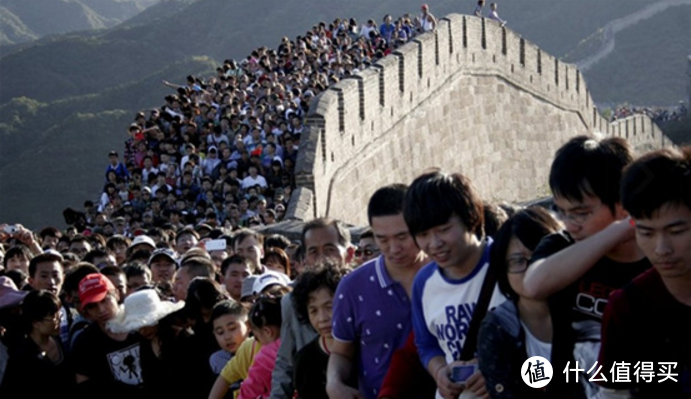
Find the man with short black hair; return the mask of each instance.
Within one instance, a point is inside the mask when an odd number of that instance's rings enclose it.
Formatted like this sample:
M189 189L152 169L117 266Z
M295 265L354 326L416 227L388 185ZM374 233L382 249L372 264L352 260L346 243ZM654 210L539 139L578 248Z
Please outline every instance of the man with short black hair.
M381 254L366 262L342 279L334 296L333 325L334 344L329 362L327 390L331 396L340 398L358 396L358 392L346 384L355 371L360 382L359 394L366 398L376 398L389 365L393 352L404 344L412 330L410 297L414 277L428 259L420 250L410 234L402 213L407 186L399 183L379 188L371 197L368 206L368 218L376 245L381 249Z
M62 232L54 227L47 227L42 229L39 233L41 240L41 246L44 250L47 249L53 249L53 250L57 249L57 244L59 240L62 236Z
M473 325L482 321L477 315L486 311L477 307L483 290L487 293L487 310L505 301L489 271L489 252L492 241L484 236L483 221L483 205L469 180L461 174L448 174L437 171L424 174L415 179L406 193L403 212L406 223L418 247L426 253L432 262L421 269L415 278L412 290L412 322L415 335L415 341L422 363L437 383L437 397L456 398L464 391L469 391L478 397L486 395L485 381L478 370L462 384L451 381L451 371L454 366L476 362L474 343L477 336L467 336Z
M130 178L130 174L127 168L123 163L119 161L118 157L118 153L113 150L109 152L109 163L106 170L105 175L107 176L110 171L115 172L116 176L126 181Z
M64 277L63 257L55 251L50 250L33 258L29 264L29 283L34 290L47 290L59 297L63 285ZM60 338L65 347L69 349L69 333L73 318L73 314L64 305L60 310Z
M107 239L106 246L112 253L115 257L116 264L120 266L124 264L127 258L127 250L131 243L130 239L122 235L115 235Z
M249 175L243 179L242 184L242 188L246 190L247 189L258 185L263 189L267 189L268 185L265 178L257 173L259 169L255 164L251 164L248 169Z
M543 238L533 253L530 265L524 277L524 292L526 296L542 300L549 299L554 331L567 331L570 336L555 336L554 341L562 341L559 361L565 364L572 357L581 364L593 365L598 357L602 317L611 292L626 285L635 277L652 266L636 243L633 226L629 223L628 214L621 204L619 185L624 168L633 161L633 150L623 138L615 137L598 140L583 135L570 140L558 150L550 170L549 184L553 193L554 209L565 226L565 230ZM593 396L599 387L586 381L586 395ZM587 373L582 373L581 378L587 381Z
M225 286L226 290L234 300L239 301L242 299L242 289L243 281L252 274L253 264L244 256L236 254L224 260L221 265L221 283Z
M87 237L80 235L76 235L70 240L69 251L78 256L82 260L88 252L92 249L92 247Z
M637 245L654 266L637 277L628 285L611 293L603 318L602 341L598 359L607 380L598 383L608 388L600 392L600 398L642 397L659 398L691 398L691 325L687 322L691 317L691 189L691 148L685 147L680 149L669 148L648 153L631 164L626 170L622 179L621 200L624 209L630 213L633 221Z
M197 277L202 277L214 280L215 276L214 266L211 260L205 257L195 256L187 259L181 264L180 269L176 272L174 280L174 287L173 287L175 298L180 301L186 300L189 286L192 280Z

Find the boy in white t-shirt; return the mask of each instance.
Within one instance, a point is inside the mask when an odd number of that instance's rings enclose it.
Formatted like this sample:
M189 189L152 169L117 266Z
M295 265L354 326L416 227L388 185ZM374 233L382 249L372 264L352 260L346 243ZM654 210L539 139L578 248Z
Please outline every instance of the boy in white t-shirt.
M477 363L476 359L460 360L463 347L469 339L468 332L489 266L489 251L492 241L484 238L483 202L476 194L469 180L462 175L431 172L418 177L409 188L406 194L404 212L405 221L419 248L423 250L432 261L418 272L413 283L412 304L412 318L416 344L422 362L437 384L437 398L478 397L486 395L485 380L477 370L464 384L451 381L451 371L454 366ZM499 305L505 300L494 283L491 293L489 308Z

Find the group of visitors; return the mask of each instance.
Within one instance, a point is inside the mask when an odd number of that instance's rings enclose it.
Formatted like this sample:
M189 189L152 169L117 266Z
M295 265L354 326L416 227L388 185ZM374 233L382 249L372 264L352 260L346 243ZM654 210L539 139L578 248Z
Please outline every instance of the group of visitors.
M188 75L186 84L178 85L165 81L165 85L175 89L175 93L168 95L160 108L139 112L128 129L128 136L122 156L115 149L109 153L104 186L98 201L86 201L84 211L67 210L65 217L68 223L108 237L116 232L131 236L151 228L169 224L176 228L189 224L204 224L232 229L272 224L282 220L295 183L294 171L300 143L306 130L305 118L312 100L331 85L368 67L420 33L435 30L437 22L427 5L422 5L420 16L403 15L395 21L387 14L379 26L371 19L361 27L355 19L336 19L331 23L321 22L293 40L284 37L276 49L258 48L242 61L226 60L215 76L204 79Z
M611 121L614 121L638 114L643 114L648 116L657 124L661 126L669 122L677 121L688 115L688 107L682 100L676 107L642 107L622 106L616 107L611 117Z
M367 210L370 229L356 245L341 221L321 218L306 222L299 243L244 228L229 234L220 228L184 227L176 231L153 229L133 239L117 234L104 241L98 233L87 236L47 227L36 234L19 225L0 225L5 252L0 280L1 372L0 395L72 393L77 397L167 396L223 398L230 394L242 398L396 398L553 397L557 398L690 397L691 351L689 324L681 322L691 315L691 176L691 148L663 149L636 158L623 138L596 139L579 135L558 149L549 176L553 207L490 206L479 197L467 176L432 169L410 183L383 186L371 196ZM553 365L553 374L525 369L525 361L538 355ZM525 374L552 381L539 390L522 381Z
M251 227L279 220L293 184L291 174L309 100L330 84L368 65L397 45L396 41L436 27L436 18L423 5L421 18L386 19L356 32L354 20L319 25L294 41L284 39L278 50L258 49L243 63L228 61L215 77L204 81L192 77L150 115L138 114L123 156L111 152L103 197L82 212L66 212L69 228L44 227L33 232L20 224L0 223L0 398L49 396L125 398L166 397L203 398L554 398L691 398L691 325L684 323L691 313L691 148L663 149L636 156L625 139L575 136L555 153L548 180L553 197L551 208L490 204L479 196L468 176L436 169L425 171L408 184L389 184L374 191L366 208L369 228L355 241L342 221L326 218L306 221L296 242L281 235L264 236ZM537 355L553 365L553 373L528 360ZM526 378L551 381L541 389L528 386Z

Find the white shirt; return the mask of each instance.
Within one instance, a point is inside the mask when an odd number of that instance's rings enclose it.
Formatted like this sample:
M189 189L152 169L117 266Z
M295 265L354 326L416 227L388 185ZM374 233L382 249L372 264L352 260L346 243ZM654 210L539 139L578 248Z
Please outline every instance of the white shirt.
M528 358L535 356L539 356L549 360L551 359L551 355L552 345L551 343L541 341L534 336L530 331L526 325L521 321L521 324L525 332L526 350Z
M256 178L252 178L252 176L248 176L242 180L242 188L245 189L252 187L256 185L260 185L263 188L269 187L264 177L260 175L257 175Z

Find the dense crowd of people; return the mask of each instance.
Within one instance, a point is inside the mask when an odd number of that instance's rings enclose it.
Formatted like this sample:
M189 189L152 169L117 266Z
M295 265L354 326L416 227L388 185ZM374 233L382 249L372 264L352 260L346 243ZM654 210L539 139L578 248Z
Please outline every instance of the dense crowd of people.
M299 242L245 228L229 234L220 227L188 226L176 231L156 227L132 239L118 233L105 240L101 234L44 228L36 234L19 225L0 224L4 252L0 280L0 393L1 397L41 396L59 392L79 397L99 397L318 398L477 398L550 398L691 397L689 325L681 322L691 316L691 174L691 148L656 150L636 159L626 139L576 136L556 152L548 180L553 194L553 208L488 205L477 195L468 177L435 169L419 176L410 184L384 185L371 196L367 209L370 228L356 245L342 222L321 217L305 223ZM553 372L545 372L544 361L553 363ZM539 390L527 384L546 380Z
M375 190L366 208L369 226L356 243L342 221L326 218L306 221L296 242L281 235L264 236L251 226L271 222L268 210L284 204L292 184L268 184L272 177L289 178L290 143L298 144L308 91L315 95L342 71L364 67L364 60L337 46L320 53L321 43L357 43L365 47L383 41L389 50L398 34L385 35L390 19L355 41L354 20L316 27L305 40L285 41L276 53L261 48L240 67L229 62L212 81L191 80L149 117L138 114L123 160L113 153L101 202L65 214L72 223L65 230L47 226L34 232L19 224L0 223L0 398L62 396L78 398L140 398L151 397L276 399L313 398L691 398L691 324L684 323L691 315L691 148L667 148L636 156L625 139L579 136L568 140L555 154L548 181L553 197L551 208L492 205L480 198L468 176L435 169L424 172L408 184L390 184ZM425 4L416 31L434 29L436 21ZM269 151L268 161L282 173L263 175L264 151L281 147L284 155ZM338 61L329 62L331 53L345 55ZM301 68L286 72L286 61Z
M130 127L122 158L117 150L110 151L103 190L98 201L86 201L84 211L67 210L65 216L69 223L108 236L115 231L129 235L169 223L176 227L202 223L234 230L243 227L272 224L283 219L290 196L295 185L294 170L310 101L331 85L368 67L420 33L436 29L436 20L424 5L419 16L404 15L395 20L387 14L379 25L372 19L360 27L355 19L336 19L331 23L321 22L293 40L284 37L276 49L258 48L242 61L226 60L214 76L204 79L189 75L184 85L162 82L175 90L160 108L138 112Z
M685 117L688 113L688 108L682 100L676 107L642 107L622 106L616 107L610 119L614 121L638 114L644 114L651 118L654 122L660 126L673 121L677 121Z

